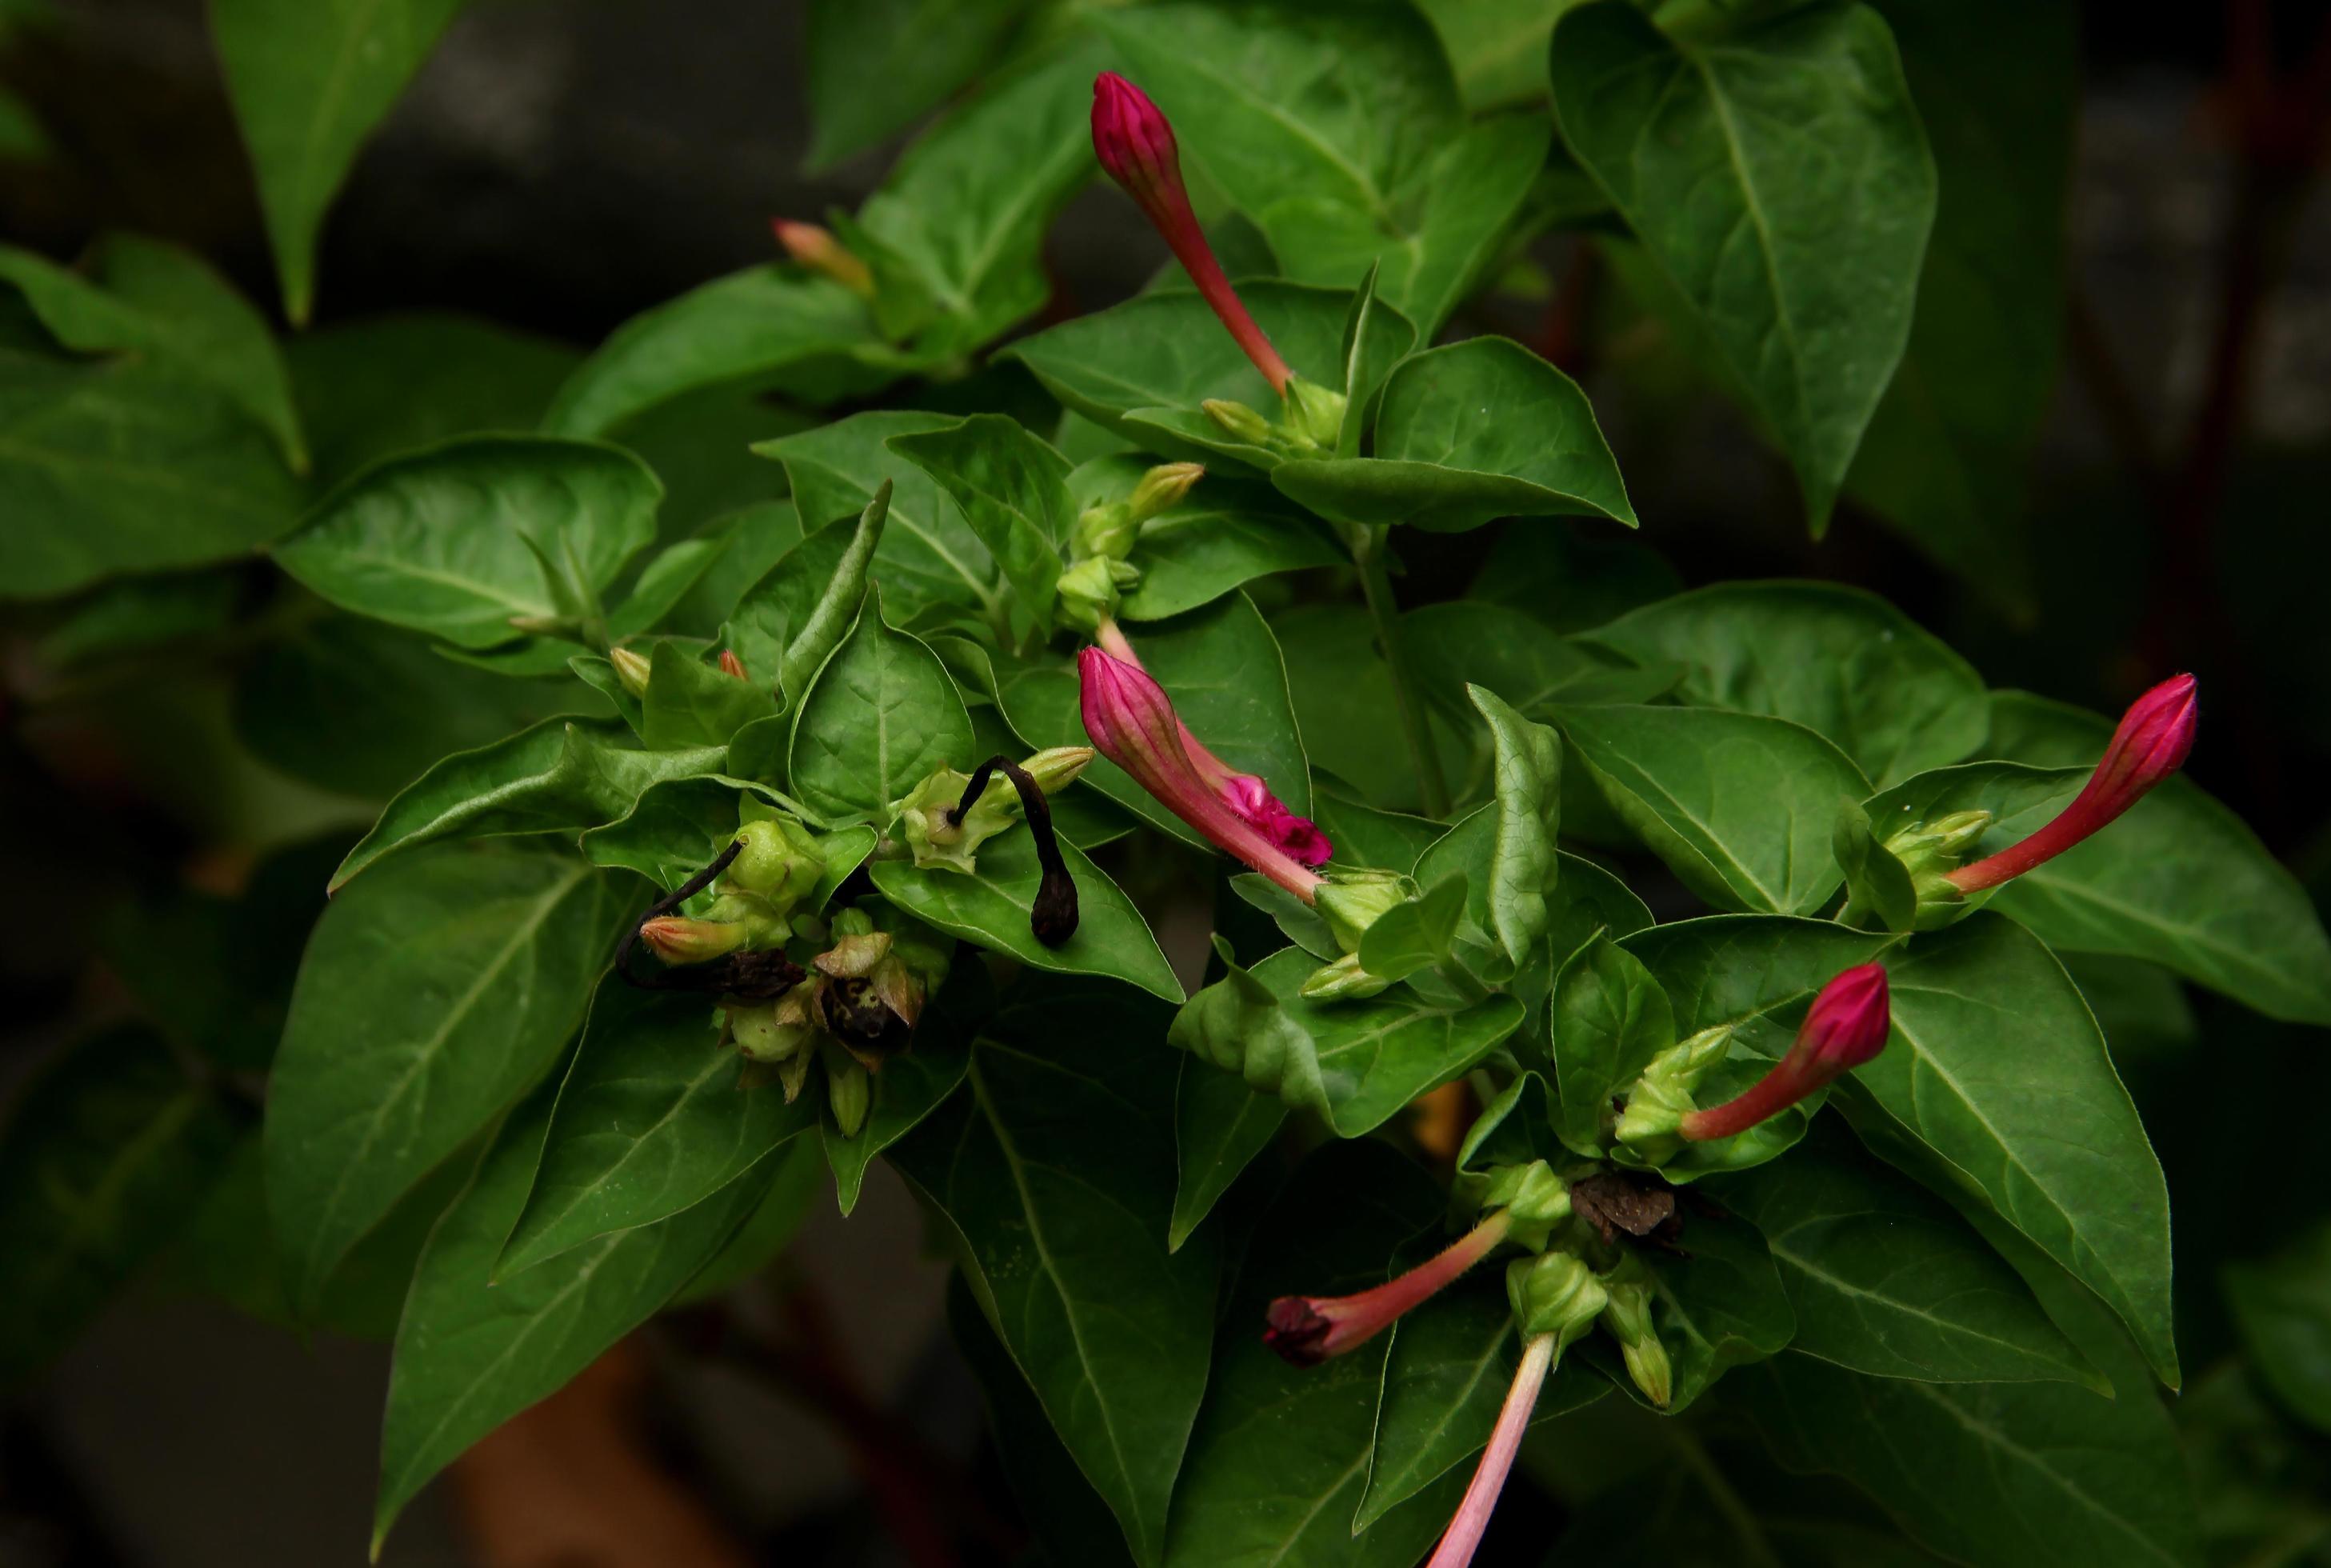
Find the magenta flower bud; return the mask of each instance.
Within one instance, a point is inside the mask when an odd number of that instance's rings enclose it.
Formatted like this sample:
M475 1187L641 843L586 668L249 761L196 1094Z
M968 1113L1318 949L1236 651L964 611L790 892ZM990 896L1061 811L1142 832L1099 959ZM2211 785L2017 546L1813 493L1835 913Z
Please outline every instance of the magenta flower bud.
M1425 1568L1469 1568L1498 1501L1560 1345L1556 1334L1540 1334L1528 1341L1486 1449L1457 1512Z
M1273 1301L1267 1311L1264 1344L1293 1365L1309 1367L1359 1346L1457 1278L1504 1240L1513 1221L1510 1210L1500 1209L1425 1263L1374 1289L1342 1297L1285 1297Z
M1677 1131L1688 1141L1705 1141L1736 1135L1765 1120L1879 1054L1887 1041L1890 1024L1887 974L1878 964L1851 967L1834 977L1816 997L1787 1054L1761 1080L1729 1103L1685 1114Z
M2182 765L2193 746L2198 724L2196 682L2190 673L2177 675L2145 692L2126 712L2094 773L2075 799L2048 824L2004 851L1946 874L1946 879L1964 894L1996 887L2071 849L2117 819Z
M1094 746L1145 789L1212 842L1309 904L1320 879L1234 810L1201 772L1184 744L1185 730L1162 688L1144 671L1096 648L1086 648L1080 655L1080 701L1083 723Z
M1104 71L1096 78L1091 123L1095 150L1104 171L1135 200L1164 239L1204 299L1276 393L1284 395L1291 372L1233 290L1214 257L1192 209L1179 167L1177 143L1166 118L1143 91L1118 73Z
M748 677L747 670L740 657L733 650L723 650L718 656L718 664L722 672L738 680L747 680Z

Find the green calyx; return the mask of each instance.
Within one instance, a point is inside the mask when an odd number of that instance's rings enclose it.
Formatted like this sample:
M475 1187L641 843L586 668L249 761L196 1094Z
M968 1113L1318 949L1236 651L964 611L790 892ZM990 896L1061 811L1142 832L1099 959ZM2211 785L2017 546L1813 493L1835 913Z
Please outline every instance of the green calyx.
M1418 895L1418 886L1412 878L1394 871L1356 868L1338 870L1331 867L1324 874L1326 880L1315 891L1315 907L1346 955L1356 954L1366 931L1389 909Z
M1886 841L1886 847L1909 872L1917 904L1913 927L1924 930L1949 924L1965 911L1965 894L1947 879L1995 820L1989 811L1969 809L1900 831Z
M1479 1208L1486 1212L1503 1211L1510 1222L1506 1239L1533 1252L1543 1252L1548 1246L1555 1230L1570 1220L1573 1209L1568 1183L1542 1159L1524 1164L1498 1166L1467 1182L1469 1194L1478 1193Z
M1296 375L1291 376L1285 390L1285 430L1297 441L1333 452L1345 420L1348 402L1344 394Z
M969 874L975 870L975 852L982 843L1017 823L1023 809L1015 788L1000 768L991 774L976 799L955 819L972 776L952 768L942 768L927 776L897 804L901 830L918 868L944 868ZM1047 796L1056 794L1080 776L1095 754L1089 746L1050 747L1032 755L1021 765Z
M1672 1398L1672 1363L1652 1324L1653 1287L1649 1269L1638 1256L1624 1254L1618 1265L1600 1278L1606 1299L1601 1319L1602 1327L1617 1342L1632 1381L1654 1405L1664 1408Z
M1614 1136L1645 1165L1655 1166L1674 1155L1682 1145L1679 1131L1683 1117L1698 1107L1693 1098L1703 1077L1726 1057L1733 1031L1728 1025L1702 1031L1656 1056L1624 1097L1624 1108L1616 1124Z
M1063 624L1089 635L1098 631L1102 622L1115 618L1124 594L1139 585L1141 572L1125 561L1095 554L1063 569L1057 579L1055 613Z
M1509 1304L1525 1342L1545 1335L1554 1335L1557 1354L1589 1331L1604 1309L1608 1299L1603 1285L1584 1260L1566 1251L1549 1250L1532 1257L1518 1259L1508 1264L1506 1278Z
M1368 972L1361 965L1356 953L1349 953L1313 972L1298 990L1303 998L1315 1002L1361 999L1375 995L1388 988L1392 982Z

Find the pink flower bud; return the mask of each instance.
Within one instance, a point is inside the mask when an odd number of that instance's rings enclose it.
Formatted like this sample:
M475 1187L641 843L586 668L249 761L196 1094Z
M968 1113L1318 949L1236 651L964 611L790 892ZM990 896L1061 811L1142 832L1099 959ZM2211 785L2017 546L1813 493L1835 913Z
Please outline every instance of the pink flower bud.
M743 924L706 920L677 916L666 916L646 920L639 928L640 936L661 961L670 965L696 965L718 958L740 947L749 934Z
M2191 673L2174 676L2141 696L2126 712L2094 773L2073 801L2048 824L2004 851L1946 874L1946 879L1965 894L1999 886L2072 848L2112 822L2183 765L2193 746L2198 724L2196 682Z
M791 259L810 271L821 273L862 298L871 299L876 291L871 271L863 260L842 245L832 233L820 225L779 218L771 220L775 239Z
M1678 1130L1683 1138L1698 1142L1728 1136L1759 1124L1879 1054L1887 1041L1890 1025L1887 974L1878 964L1851 967L1834 977L1817 995L1787 1054L1764 1078L1731 1102L1684 1115Z
M1150 794L1213 843L1309 903L1320 879L1233 808L1198 767L1185 743L1186 732L1162 688L1137 665L1126 663L1098 648L1086 648L1080 655L1080 703L1083 724L1094 746Z
M1512 1223L1510 1210L1500 1209L1427 1262L1374 1289L1342 1297L1283 1297L1270 1303L1263 1343L1292 1364L1309 1367L1359 1346L1454 1280L1503 1240Z
M747 670L740 657L732 650L723 650L718 656L718 668L726 674L738 680L748 679Z
M1236 295L1214 257L1192 209L1179 167L1177 145L1170 124L1150 99L1124 77L1106 71L1096 77L1091 123L1095 151L1104 170L1136 201L1164 239L1204 299L1276 393L1283 395L1292 373Z

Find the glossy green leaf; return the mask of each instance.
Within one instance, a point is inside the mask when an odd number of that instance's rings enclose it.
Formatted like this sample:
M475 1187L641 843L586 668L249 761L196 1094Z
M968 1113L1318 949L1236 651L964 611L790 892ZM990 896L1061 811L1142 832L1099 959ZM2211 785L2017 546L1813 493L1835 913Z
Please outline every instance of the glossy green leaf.
M0 280L16 286L43 326L66 347L82 353L136 353L173 373L204 384L238 406L270 432L295 472L309 466L285 364L263 318L202 259L178 246L134 235L115 234L101 241L92 259L92 278L60 267L28 251L0 245Z
M1565 737L1611 807L1696 895L1720 908L1808 914L1827 901L1842 878L1832 851L1835 821L1868 790L1862 774L1842 752L1812 730L1784 720L1713 708L1616 706L1565 709L1559 718Z
M2110 1387L2049 1318L2022 1278L1949 1206L1863 1152L1832 1119L1787 1157L1710 1185L1710 1197L1755 1222L1766 1240L1797 1317L1793 1350L1866 1374L1937 1383L2059 1381Z
M927 644L886 624L879 594L869 594L853 629L820 670L802 701L794 731L787 774L793 791L811 811L828 820L866 820L886 824L893 806L930 774L943 765L966 769L975 762L971 726L953 681Z
M1208 475L1184 500L1143 525L1132 559L1142 574L1140 583L1126 595L1119 614L1126 622L1157 621L1202 606L1255 579L1285 571L1347 564L1348 556L1317 521L1274 491L1253 481ZM1151 464L1142 457L1120 454L1088 461L1070 475L1069 487L1080 508L1126 499Z
M741 1056L723 1043L721 1017L701 994L642 991L612 974L599 983L583 1039L562 1082L529 1191L494 1270L496 1279L519 1276L550 1259L610 1234L652 1224L705 1202L764 1162L780 1145L816 1125L818 1103L809 1093L789 1106L777 1082L740 1086Z
M2222 1274L2227 1298L2259 1379L2283 1406L2318 1430L2331 1431L2331 1225L2317 1224L2269 1258L2229 1264Z
M1517 966L1527 965L1547 929L1550 915L1547 898L1558 877L1556 841L1560 814L1561 747L1554 731L1521 717L1499 698L1479 687L1469 687L1468 694L1489 728L1494 760L1491 782L1494 828L1488 865L1487 927Z
M1555 22L1571 0L1420 0L1420 7L1439 33L1468 108L1476 110L1546 99L1549 90L1546 66L1548 40Z
M287 312L295 323L306 323L314 299L314 252L324 216L366 138L391 108L461 5L459 0L215 0L209 9L211 33L224 71L228 91L253 168Z
M476 437L454 441L375 466L327 499L274 553L277 562L305 585L346 610L434 635L466 649L488 649L517 639L513 618L548 620L574 613L573 594L595 599L652 538L661 485L639 460L614 448L541 438Z
M1735 1379L1741 1398L1789 1466L1844 1475L1876 1497L1914 1537L1961 1562L1986 1568L2020 1568L2028 1563L2193 1565L2200 1562L2184 1463L2160 1409L2140 1392L2112 1401L2083 1389L2058 1383L1940 1383L1860 1375L1811 1356L1788 1354Z
M1423 817L1378 810L1338 794L1327 793L1325 784L1313 799L1312 819L1334 843L1334 863L1340 866L1373 867L1404 871L1413 869L1423 853L1449 831L1441 823Z
M1075 935L1056 948L1038 942L1030 930L1031 913L1042 875L1031 833L1016 828L980 846L976 871L967 874L942 867L918 868L909 860L880 860L870 868L877 890L892 904L946 932L1045 971L1115 977L1168 1002L1180 1002L1183 993L1145 920L1131 900L1073 844L1061 844L1061 856L1078 889L1080 920Z
M1467 599L1421 607L1402 615L1402 631L1422 694L1442 712L1457 719L1470 717L1468 685L1485 686L1523 716L1543 715L1561 706L1646 702L1672 689L1683 672L1674 661L1659 658L1644 663L1609 655L1556 633L1540 621L1504 605Z
M1385 1357L1366 1486L1351 1525L1364 1531L1433 1482L1463 1475L1460 1468L1486 1446L1520 1358L1521 1347L1499 1265L1479 1268L1402 1317L1393 1327ZM1565 1355L1545 1383L1529 1420L1534 1427L1587 1406L1609 1392L1611 1384L1575 1354ZM1418 1252L1441 1240L1437 1235L1415 1246Z
M336 892L367 868L394 854L446 839L551 833L574 835L627 815L642 794L654 783L718 772L726 751L718 746L661 753L633 749L622 727L613 722L552 718L490 746L446 757L394 798L335 873L331 886Z
M1976 753L1989 727L1984 682L1970 664L1886 602L1860 590L1812 582L1725 583L1662 600L1597 629L1591 639L1639 659L1679 660L1687 671L1679 695L1688 703L1790 719L1827 737L1881 787Z
M1357 952L1363 967L1371 974L1388 981L1400 981L1418 972L1439 967L1451 959L1452 943L1467 905L1468 878L1460 870L1439 879L1420 894L1383 912L1364 934Z
M1175 1101L1177 1182L1168 1242L1170 1250L1178 1250L1257 1156L1274 1142L1289 1111L1286 1104L1275 1097L1255 1093L1239 1078L1193 1058L1182 1062Z
M689 1281L673 1304L679 1306L716 1299L769 1269L794 1240L810 1219L828 1175L823 1151L816 1143L803 1137L783 1146L775 1159L739 1180L740 1187L766 1186L761 1198L724 1245Z
M939 430L957 423L947 415L889 411L861 413L809 432L763 443L754 450L784 464L805 532L812 534L837 518L861 517L885 479L894 487L872 572L893 613L909 622L933 604L963 605L995 615L1002 605L995 564L945 490L930 476L888 446L892 438Z
M625 322L566 380L542 423L550 434L575 438L606 437L629 419L683 394L719 386L831 394L840 390L871 391L905 367L888 364L865 302L839 283L790 266L772 264L747 269L706 283Z
M540 1093L509 1117L467 1189L437 1224L421 1258L398 1328L383 1423L381 1479L374 1527L374 1550L403 1508L431 1478L505 1421L557 1390L667 1302L718 1253L764 1195L761 1184L745 1181L662 1222L610 1235L524 1272L497 1271L504 1238L519 1216L547 1129L550 1097Z
M1381 295L1432 334L1474 283L1546 157L1546 125L1534 116L1464 125L1451 71L1430 25L1409 6L1373 3L1335 7L1179 4L1105 14L1102 24L1175 126L1184 157L1204 170L1257 225L1296 281L1345 286L1377 265Z
M1276 1096L1290 1107L1318 1111L1340 1137L1358 1137L1392 1117L1416 1097L1469 1071L1521 1024L1522 1006L1510 996L1496 995L1470 1004L1426 997L1412 986L1399 986L1370 998L1315 1003L1298 993L1320 960L1299 947L1272 955L1248 973L1233 964L1225 978L1196 993L1173 1022L1171 1042L1223 1070L1238 1074L1256 1092Z
M678 642L661 640L653 646L648 686L642 700L642 739L652 753L725 747L738 730L756 720L776 717L771 682L748 676L741 679L698 658Z
M1356 1537L1352 1519L1366 1487L1384 1354L1384 1335L1314 1368L1291 1367L1262 1344L1259 1327L1269 1302L1282 1294L1343 1294L1381 1284L1403 1243L1439 1231L1444 1196L1423 1171L1381 1141L1331 1143L1304 1162L1264 1217L1248 1250L1248 1266L1231 1301L1213 1373L1175 1498L1166 1560L1170 1568L1271 1563L1303 1568L1412 1568L1445 1526L1464 1482L1450 1476Z
M808 162L819 170L888 139L971 81L1000 52L1031 7L1028 0L814 0L806 7L805 73L813 132Z
M1078 510L1066 484L1070 466L1060 454L1006 414L979 414L949 428L892 437L890 449L925 470L952 497L971 529L994 559L1016 594L1021 621L1045 637L1052 631L1056 584Z
M997 1015L976 1044L964 1089L893 1151L893 1160L952 1222L971 1286L1080 1468L1115 1513L1138 1563L1161 1559L1169 1499L1207 1379L1219 1259L1205 1231L1169 1256L1165 1244L1175 1183L1171 1104L1176 1060L1153 1042L1164 1009L1093 987L1051 987Z
M1660 984L1637 958L1608 937L1598 936L1570 955L1555 979L1549 1022L1559 1102L1556 1124L1565 1145L1586 1158L1601 1158L1609 1147L1613 1096L1623 1096L1656 1056L1678 1039L1673 1009Z
M404 1196L525 1091L549 1066L581 1021L591 977L606 963L623 898L611 881L575 856L463 846L404 858L337 896L318 925L303 960L271 1080L265 1133L270 1206L295 1310L311 1312L342 1259Z
M1845 881L1848 898L1838 917L1850 923L1899 932L1912 931L1919 922L1917 889L1908 867L1879 839L1866 812L1858 807L1840 814L1834 831L1833 851Z
M1510 339L1484 337L1427 351L1403 362L1384 385L1372 457L1308 460L1280 464L1270 476L1279 489L1325 517L1363 523L1413 522L1442 531L1471 528L1498 516L1592 515L1636 523L1620 473L1584 394L1562 372Z
M1144 627L1135 647L1146 671L1164 688L1185 725L1228 766L1260 776L1290 811L1307 815L1311 803L1308 763L1289 699L1275 638L1248 597L1242 594L1225 596L1201 609ZM1047 660L999 669L999 703L1014 730L1032 746L1089 746L1079 702L1079 679L1072 662ZM1111 761L1097 757L1080 779L1150 823L1194 845L1204 841Z
M1846 491L2010 612L2031 612L2024 498L2031 457L2056 389L2065 293L2065 204L2071 171L2080 66L2078 14L2069 4L2022 5L2008 0L1872 0L1892 31L1936 166L1939 196L1907 348L1846 476Z
M0 598L57 594L115 573L159 570L243 557L290 527L298 515L301 492L265 434L225 397L129 355L86 366L0 347L0 492L8 496L10 527L0 530Z
M189 1079L161 1038L126 1025L79 1042L33 1079L16 1101L0 1152L0 1261L9 1286L0 1296L0 1387L14 1388L79 1334L135 1273L187 1222L232 1148L236 1121L212 1088Z
M890 511L890 494L879 487L857 518L838 519L804 537L743 594L722 629L722 640L741 658L750 677L774 679L782 704L796 708L815 674L848 633L864 598L867 580Z
M1936 208L1936 172L1889 31L1878 13L1860 4L1826 3L1766 14L1714 33L1664 33L1632 5L1604 2L1565 13L1551 51L1554 99L1565 143L1615 203L1779 440L1798 474L1809 520L1818 533L1908 339L1920 265Z

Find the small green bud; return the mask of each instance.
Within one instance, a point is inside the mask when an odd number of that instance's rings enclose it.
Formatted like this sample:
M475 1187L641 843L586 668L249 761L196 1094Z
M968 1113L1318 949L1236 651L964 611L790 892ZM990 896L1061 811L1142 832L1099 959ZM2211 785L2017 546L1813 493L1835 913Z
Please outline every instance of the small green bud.
M617 647L610 650L608 659L623 689L634 698L644 698L650 679L651 665L648 659L629 649Z
M1285 431L1296 441L1332 451L1337 442L1348 404L1344 394L1296 375L1290 377L1285 390Z
M1201 411L1233 440L1258 446L1274 445L1279 434L1267 418L1251 407L1231 400L1211 399L1201 402Z
M1653 1290L1649 1268L1634 1254L1625 1254L1615 1268L1601 1278L1606 1298L1601 1324L1618 1343L1632 1379L1655 1406L1665 1408L1672 1398L1672 1364L1652 1322Z
M754 1061L779 1063L803 1052L813 1031L804 1023L785 1023L778 1021L778 1002L764 1005L737 1010L730 1014L731 1034L741 1053Z
M1479 1180L1479 1206L1484 1212L1503 1209L1510 1215L1509 1240L1532 1251L1544 1251L1555 1229L1571 1218L1572 1205L1568 1184L1542 1159L1524 1164L1494 1167Z
M1096 756L1095 749L1088 746L1046 747L1024 759L1021 765L1047 796L1057 794L1077 779Z
M1090 556L1062 570L1057 580L1056 613L1062 623L1085 633L1095 632L1104 621L1114 619L1122 598L1111 569L1113 563L1107 556Z
M1323 874L1326 879L1315 891L1315 906L1346 954L1356 953L1366 930L1388 909L1417 895L1419 890L1413 879L1397 872L1376 869L1351 868L1339 870L1331 866Z
M1122 559L1129 555L1137 538L1140 526L1128 501L1107 502L1085 508L1080 515L1073 530L1071 545L1072 554L1080 559L1093 557Z
M1656 1056L1633 1086L1627 1090L1614 1136L1647 1164L1656 1164L1674 1155L1682 1144L1679 1129L1683 1117L1697 1108L1693 1097L1702 1078L1726 1057L1733 1032L1729 1025L1720 1025L1700 1031Z
M1126 504L1137 527L1181 502L1207 470L1203 465L1186 461L1157 465L1147 470Z
M721 879L724 890L749 893L764 900L771 916L782 916L813 890L826 870L824 855L817 841L803 825L786 816L745 822L736 835L743 846Z
M854 1137L862 1127L871 1102L871 1077L864 1064L845 1056L837 1059L829 1052L825 1064L829 1107L837 1126L845 1139Z
M1948 879L1995 820L1988 811L1967 810L1902 830L1887 839L1885 846L1910 874L1917 902L1913 927L1922 930L1950 923L1958 917L1967 894Z
M1363 999L1380 993L1393 983L1363 969L1356 954L1349 954L1316 970L1299 987L1299 994L1307 1000L1318 1002Z
M1541 1335L1554 1335L1557 1354L1584 1335L1604 1309L1608 1299L1603 1285L1582 1259L1565 1251L1550 1250L1510 1262L1506 1276L1509 1304L1526 1342Z

